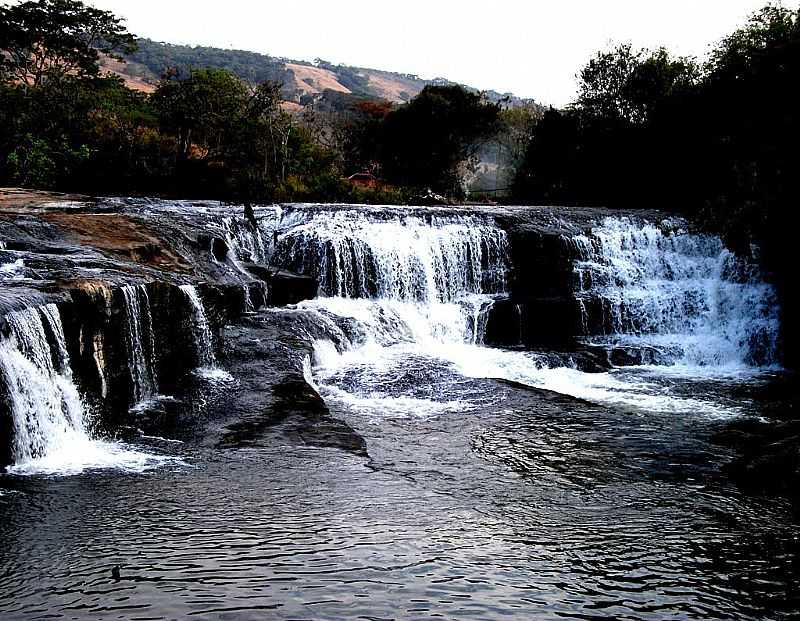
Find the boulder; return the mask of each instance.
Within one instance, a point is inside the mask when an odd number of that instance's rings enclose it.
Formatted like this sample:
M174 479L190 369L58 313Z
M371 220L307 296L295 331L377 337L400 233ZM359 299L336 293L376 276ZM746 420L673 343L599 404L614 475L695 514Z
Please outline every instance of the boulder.
M269 292L268 299L269 305L276 306L282 306L290 304L294 304L317 297L318 293L318 282L313 277L299 274L283 269L271 266L248 263L244 267L257 278L267 283Z
M551 346L563 346L572 344L575 337L581 334L581 321L579 309L574 299L569 296L539 298L531 297L496 301L490 310L486 325L485 344L492 346L523 346L528 347Z

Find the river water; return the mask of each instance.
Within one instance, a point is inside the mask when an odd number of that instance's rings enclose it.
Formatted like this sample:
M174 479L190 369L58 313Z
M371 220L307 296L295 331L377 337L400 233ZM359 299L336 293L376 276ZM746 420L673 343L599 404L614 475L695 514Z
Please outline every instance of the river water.
M508 253L506 235L490 221L471 217L415 218L387 212L296 210L265 223L264 238L242 240L279 265L314 274L322 283L322 297L276 313L302 313L319 323L309 377L332 411L366 440L368 455L298 445L272 437L229 448L210 447L190 434L166 438L146 437L110 445L123 456L117 465L94 461L62 468L30 459L0 477L0 618L229 619L465 619L781 619L800 615L798 516L788 500L744 494L720 470L733 454L709 439L732 420L761 416L764 391L781 379L773 291L749 267L738 264L716 239L623 220L607 221L574 242L584 250L575 272L577 297L586 303L587 346L618 345L650 352L647 364L591 374L580 371L567 354L482 347L487 308L507 293ZM199 377L200 389L209 401L235 389L235 380Z

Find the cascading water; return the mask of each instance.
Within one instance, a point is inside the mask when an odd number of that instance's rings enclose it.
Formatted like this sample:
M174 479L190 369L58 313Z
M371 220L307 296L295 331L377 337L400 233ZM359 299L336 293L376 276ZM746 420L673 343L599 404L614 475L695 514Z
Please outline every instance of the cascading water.
M8 390L13 422L13 456L16 463L26 463L63 448L74 442L88 439L84 424L84 408L72 378L60 315L55 304L31 309L10 313L6 317L13 335L0 344L0 361Z
M392 208L317 210L288 210L280 224L278 242L271 261L276 265L318 277L322 297L298 305L299 311L314 313L330 337L317 343L315 357L324 395L356 405L375 404L393 411L441 411L441 406L421 381L411 380L434 357L442 358L445 352L482 342L488 314L495 297L505 292L508 255L506 234L491 218L470 214L415 215ZM395 394L401 384L408 387L415 383L419 388L413 396Z
M124 286L121 291L124 299L127 323L126 338L131 374L133 403L138 404L156 395L158 391L156 374L154 366L155 358L155 350L152 320L149 298L145 285Z
M227 261L238 274L244 285L245 310L250 311L254 310L254 305L251 298L250 287L255 286L260 287L262 296L265 300L269 294L265 282L255 279L248 271L242 263L246 262L265 265L269 262L275 243L275 228L280 218L282 210L278 205L266 208L259 208L257 216L254 212L251 219L241 214L225 216L220 219L219 223L229 250Z
M288 220L290 229L280 236L274 261L298 271L315 275L325 295L352 298L382 298L428 302L449 302L467 294L502 293L505 289L507 242L505 233L486 219L471 215L419 217L382 214L379 219L357 210L318 212L307 218L302 212L295 212L282 222L283 227Z
M228 216L222 219L221 223L225 236L226 241L232 252L232 260L241 271L238 261L247 261L255 263L267 263L273 243L274 217L258 218L251 222L242 217Z
M323 297L298 305L301 311L316 313L331 336L316 346L317 382L327 396L353 407L409 414L439 411L455 407L440 384L421 388L433 369L445 365L437 374L457 372L460 376L505 378L591 400L652 411L728 414L737 407L703 398L691 391L680 396L664 385L666 370L622 370L589 374L570 367L550 367L554 359L535 352L508 351L479 347L491 296L504 292L509 249L505 233L491 219L473 215L409 215L382 208L331 210L291 210L284 214L272 263L318 277ZM753 271L727 251L718 238L679 231L665 232L653 225L611 218L571 241L580 253L575 265L576 302L584 310L581 323L591 343L621 342L657 348L663 353L658 363L679 363L692 370L685 377L706 378L697 368L725 369L775 361L777 326L774 293ZM468 401L456 399L461 409L472 407Z
M731 253L716 236L687 233L679 229L666 232L650 223L637 224L625 218L607 218L587 236L575 237L581 255L575 266L577 293L586 332L608 337L589 339L596 342L608 342L655 347L670 361L691 365L769 365L777 363L777 340L779 328L778 306L774 289L762 280L756 269Z
M11 331L10 337L0 340L0 377L4 383L12 421L12 457L15 463L8 469L15 474L71 474L90 468L116 468L138 471L169 460L135 451L122 444L96 440L91 437L88 411L74 382L60 314L56 304L7 313L6 319Z
M352 209L308 212L298 210L287 213L280 225L281 231L272 261L278 265L317 277L323 297L302 306L349 318L360 325L361 340L388 345L399 341L448 343L481 342L487 313L494 296L505 292L507 264L507 241L505 233L489 219L473 215L417 216L388 211L367 212Z
M180 288L186 297L192 309L192 329L200 367L205 368L211 368L216 365L216 361L213 348L213 335L201 300L196 288L192 285L182 285Z

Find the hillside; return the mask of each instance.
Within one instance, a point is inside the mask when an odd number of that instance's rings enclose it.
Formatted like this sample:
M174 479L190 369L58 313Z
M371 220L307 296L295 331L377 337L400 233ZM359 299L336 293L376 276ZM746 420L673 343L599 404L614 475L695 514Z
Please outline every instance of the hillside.
M122 77L130 88L151 93L165 69L175 69L184 74L192 69L203 68L221 68L229 70L243 79L254 83L271 80L283 83L283 95L286 101L307 104L326 90L401 103L411 100L428 84L454 84L445 78L423 79L418 76L396 72L334 64L319 59L313 63L275 57L244 50L229 50L210 47L179 45L157 42L147 39L138 39L139 50L126 58L126 64L106 58L102 64L109 73ZM486 96L493 101L504 101L510 106L533 105L533 100L525 100L508 93L487 91ZM467 86L471 91L477 89Z

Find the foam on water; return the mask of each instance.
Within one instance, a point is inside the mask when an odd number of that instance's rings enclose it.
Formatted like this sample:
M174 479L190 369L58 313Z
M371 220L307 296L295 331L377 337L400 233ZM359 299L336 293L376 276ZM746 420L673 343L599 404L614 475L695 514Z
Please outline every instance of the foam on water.
M580 398L640 412L657 412L716 417L740 415L739 406L700 394L677 394L660 373L697 385L724 377L748 382L760 374L759 364L775 364L778 326L774 292L753 267L732 256L717 237L691 234L674 226L669 230L620 218L607 218L589 234L571 240L580 253L575 269L577 302L586 311L582 322L590 341L618 346L657 348L674 366L629 368L591 374L566 366L551 369L547 357L528 352L481 348L487 313L496 294L504 292L507 264L505 234L487 220L405 217L352 210L309 214L295 211L283 226L276 258L283 264L319 277L325 297L300 304L299 309L316 313L330 336L315 344L314 375L324 395L350 408L393 415L417 415L473 408L472 400L441 396L441 401L395 393L385 378L404 373L404 366L411 358L444 361L464 377L506 379ZM359 377L357 389L342 379L350 374ZM374 390L369 387L369 374L374 375Z
M39 475L56 476L69 476L97 470L114 470L130 473L143 473L153 469L171 465L186 465L181 459L175 457L144 452L131 445L120 442L97 440L79 436L71 438L61 449L49 453L39 458L14 464L7 469L10 474L25 476Z
M385 396L378 391L365 395L358 395L333 386L326 386L325 391L325 396L335 400L346 407L373 413L379 412L380 416L418 418L425 418L449 412L462 412L477 407L464 400L457 400L443 401L403 396Z
M61 320L57 305L51 304L38 308L31 308L7 314L6 319L11 329L11 336L0 341L0 372L7 391L13 426L12 465L7 469L11 474L27 475L34 474L67 475L100 468L112 468L138 472L169 462L171 458L147 454L121 443L98 440L92 437L90 415L74 383Z
M607 218L589 234L572 239L582 255L575 265L577 295L584 313L583 323L588 332L593 327L594 341L636 346L651 345L670 354L676 364L702 366L768 366L778 364L779 314L775 289L763 280L756 266L737 257L724 247L719 237L705 234L690 234L678 227L659 227L649 223L636 223L627 218ZM595 308L596 317L586 317L586 308Z
M391 298L372 300L345 298L321 298L300 303L297 308L350 320L357 327L362 344L388 345L401 341L424 343L461 342L482 342L487 313L493 301L492 297L487 295L471 294L449 303L434 302L423 304Z
M0 280L14 280L16 281L25 280L25 265L23 259L19 258L12 262L0 264Z
M677 394L659 380L663 367L630 367L602 373L587 373L571 367L548 367L542 358L533 353L509 351L482 348L478 351L469 346L452 346L440 352L442 356L454 363L462 374L469 377L506 379L605 405L619 406L645 412L676 413L716 418L741 415L742 409L735 405L719 403L714 397L690 397ZM683 367L681 373L671 375L686 381L701 383L713 378L730 377L730 372L718 370L711 374L704 373L704 368L692 367ZM748 375L739 375L740 379L752 379L756 374L752 373Z

